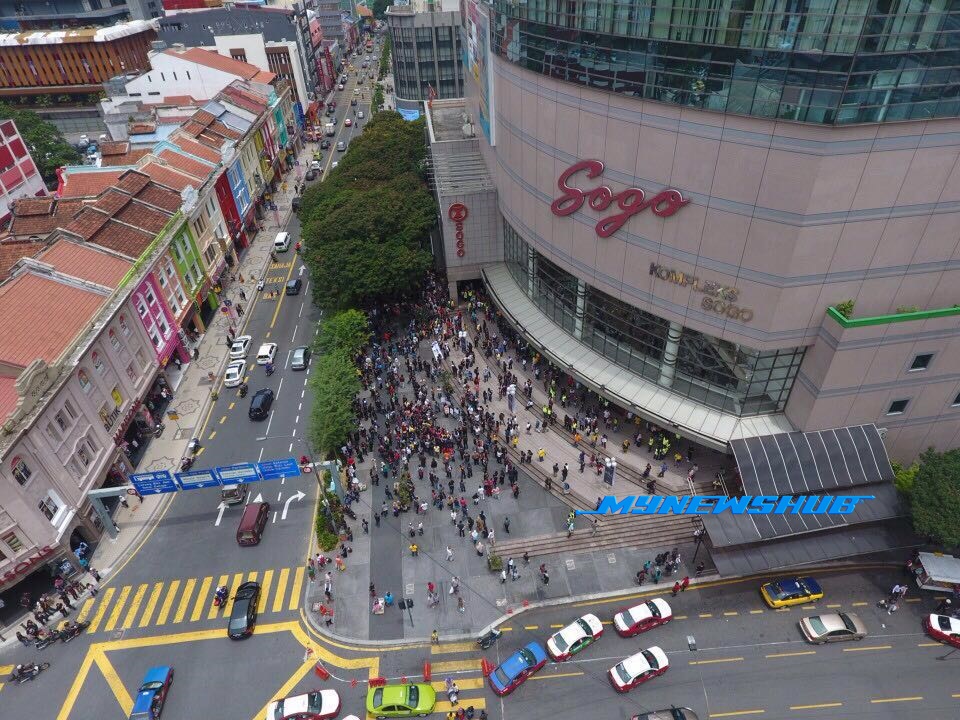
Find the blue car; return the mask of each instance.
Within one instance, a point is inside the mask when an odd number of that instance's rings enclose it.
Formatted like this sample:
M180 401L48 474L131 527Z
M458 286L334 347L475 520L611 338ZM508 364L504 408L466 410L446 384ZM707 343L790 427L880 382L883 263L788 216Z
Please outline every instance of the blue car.
M157 666L148 670L138 691L129 720L155 720L159 718L166 699L169 688L172 683L174 672L173 668L168 666Z
M518 650L509 657L489 675L489 680L492 690L499 696L507 695L545 665L548 659L544 648L536 642L531 643Z

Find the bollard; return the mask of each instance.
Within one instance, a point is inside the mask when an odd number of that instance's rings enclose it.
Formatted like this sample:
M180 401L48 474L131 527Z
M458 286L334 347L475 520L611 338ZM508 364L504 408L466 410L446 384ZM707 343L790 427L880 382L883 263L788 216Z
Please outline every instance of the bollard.
M353 688L357 687L358 683L358 682L357 678L352 678L350 682L351 688Z
M494 668L492 664L485 658L481 658L481 665L482 673L484 677L488 677Z
M407 676L402 676L400 679L400 683L402 684L406 684L408 683L408 679Z
M318 661L315 666L315 672L321 679L326 680L330 678L330 673L326 670L321 661Z
M372 678L368 681L369 687L383 687L386 683L386 679L383 677L378 677Z
M432 677L432 673L431 664L429 661L424 661L424 669L423 674L425 682L430 682Z
M526 608L527 607L529 607L529 601L525 599L522 602L522 606Z

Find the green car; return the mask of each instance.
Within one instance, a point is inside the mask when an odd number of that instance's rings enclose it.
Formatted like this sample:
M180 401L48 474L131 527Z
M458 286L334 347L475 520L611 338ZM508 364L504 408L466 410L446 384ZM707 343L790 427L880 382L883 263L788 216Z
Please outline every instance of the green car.
M429 684L389 685L368 689L366 701L366 709L368 714L375 717L379 720L383 718L420 716L425 717L432 713L436 702L436 694L434 688Z

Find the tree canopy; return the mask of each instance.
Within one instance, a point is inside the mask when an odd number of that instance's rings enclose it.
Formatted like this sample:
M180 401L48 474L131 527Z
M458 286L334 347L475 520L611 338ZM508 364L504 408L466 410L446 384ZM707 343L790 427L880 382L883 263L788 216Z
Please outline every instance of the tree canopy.
M436 204L422 173L426 151L423 120L408 123L396 112L380 112L373 117L325 181L310 188L304 194L301 209L305 250L304 256L313 277L314 299L321 306L330 310L353 307L370 307L406 292L417 284L431 264L432 258L426 243L429 231L436 222Z
M320 331L317 340L317 350L322 353L326 353L343 350L352 357L356 355L369 341L370 334L365 313L355 309L351 309L334 314L322 321Z
M373 0L372 9L375 18L379 19L383 19L385 15L387 7L393 4L392 0Z
M311 383L314 396L309 427L311 445L325 457L330 457L345 443L350 433L357 428L353 405L353 401L362 388L352 357L342 349L319 356L314 366Z
M918 534L934 538L938 542L951 549L960 546L960 448L941 453L930 449L921 455L914 479L911 500L914 528Z
M16 109L7 104L0 103L0 119L13 119L44 181L49 188L57 183L57 169L63 165L77 164L82 160L78 151L65 140L57 127L32 111Z

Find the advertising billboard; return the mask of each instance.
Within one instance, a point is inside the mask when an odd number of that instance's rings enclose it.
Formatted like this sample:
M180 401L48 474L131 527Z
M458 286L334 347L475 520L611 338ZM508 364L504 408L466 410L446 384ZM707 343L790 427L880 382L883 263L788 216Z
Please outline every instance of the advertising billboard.
M493 95L492 68L490 52L490 22L486 9L474 0L461 0L461 16L466 37L463 43L463 64L466 72L470 73L479 90L479 123L490 145L495 145L495 126L494 122L495 104Z

